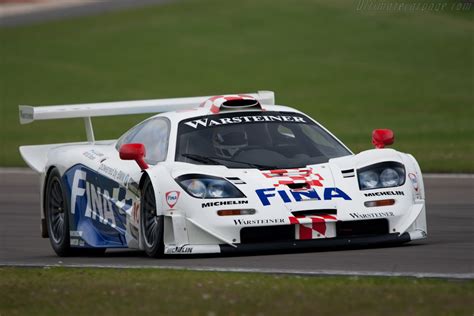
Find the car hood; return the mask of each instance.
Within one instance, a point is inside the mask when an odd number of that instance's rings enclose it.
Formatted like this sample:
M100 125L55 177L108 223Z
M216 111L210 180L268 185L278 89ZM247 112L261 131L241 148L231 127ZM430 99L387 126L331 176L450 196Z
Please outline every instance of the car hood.
M188 174L201 174L225 178L243 192L250 202L263 207L268 208L272 206L285 207L289 212L298 211L302 211L312 209L336 209L339 198L343 200L348 195L344 193L344 189L335 184L332 168L330 163L311 165L302 168L290 169L267 170L249 169L233 169L222 166L217 166L195 165L183 163L176 163L176 165L170 167L170 172L173 178Z

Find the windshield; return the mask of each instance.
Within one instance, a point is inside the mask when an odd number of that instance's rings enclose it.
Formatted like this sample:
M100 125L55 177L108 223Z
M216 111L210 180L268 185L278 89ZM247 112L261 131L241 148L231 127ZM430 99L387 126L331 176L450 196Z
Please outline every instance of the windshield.
M306 116L298 113L284 112L249 112L227 113L197 117L180 122L178 130L176 161L198 164L224 165L230 168L244 168L277 169L298 168L313 164L325 163L331 158L349 155L352 154L336 140Z

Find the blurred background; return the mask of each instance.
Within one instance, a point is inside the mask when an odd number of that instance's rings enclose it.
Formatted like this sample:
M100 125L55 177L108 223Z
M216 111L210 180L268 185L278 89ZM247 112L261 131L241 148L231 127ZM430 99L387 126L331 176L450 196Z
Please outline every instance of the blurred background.
M28 0L0 0L0 83L1 139L0 166L25 166L18 152L19 145L77 141L86 140L82 120L42 121L20 126L18 118L18 105L47 105L179 97L270 90L275 91L277 104L289 105L302 110L320 122L356 152L372 148L371 131L376 128L392 128L396 138L394 148L414 155L425 172L474 172L473 31L473 3L469 1L323 0L248 0L234 1L218 0L68 1ZM147 116L93 118L96 139L114 139Z

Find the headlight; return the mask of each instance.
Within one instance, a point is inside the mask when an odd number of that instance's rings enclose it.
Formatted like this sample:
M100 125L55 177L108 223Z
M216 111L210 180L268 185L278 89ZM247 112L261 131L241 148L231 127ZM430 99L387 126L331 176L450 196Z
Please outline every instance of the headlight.
M175 179L177 182L187 193L196 198L204 199L225 198L244 198L246 197L243 193L227 180L221 178L210 176L195 174L181 176Z
M379 182L379 176L376 172L372 171L368 170L370 171L366 171L359 174L359 182L364 189L371 189L376 188Z
M400 181L400 176L397 172L397 171L391 168L385 168L380 175L380 183L381 183L383 187L391 187L398 186Z
M362 168L357 171L358 175L359 186L361 190L366 190L384 188L395 187L403 185L405 182L405 169L402 163L395 162L385 162L381 163Z

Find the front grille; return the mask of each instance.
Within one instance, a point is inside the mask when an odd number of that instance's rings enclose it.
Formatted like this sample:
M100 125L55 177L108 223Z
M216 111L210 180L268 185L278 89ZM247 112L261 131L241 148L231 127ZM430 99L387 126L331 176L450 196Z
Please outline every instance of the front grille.
M241 229L240 234L241 242L242 244L255 243L273 242L286 241L291 241L295 240L295 225L280 225L278 226L252 227L245 227Z
M336 231L337 237L368 236L385 234L389 234L389 224L387 219L372 219L374 220L350 221L338 221L336 224Z

